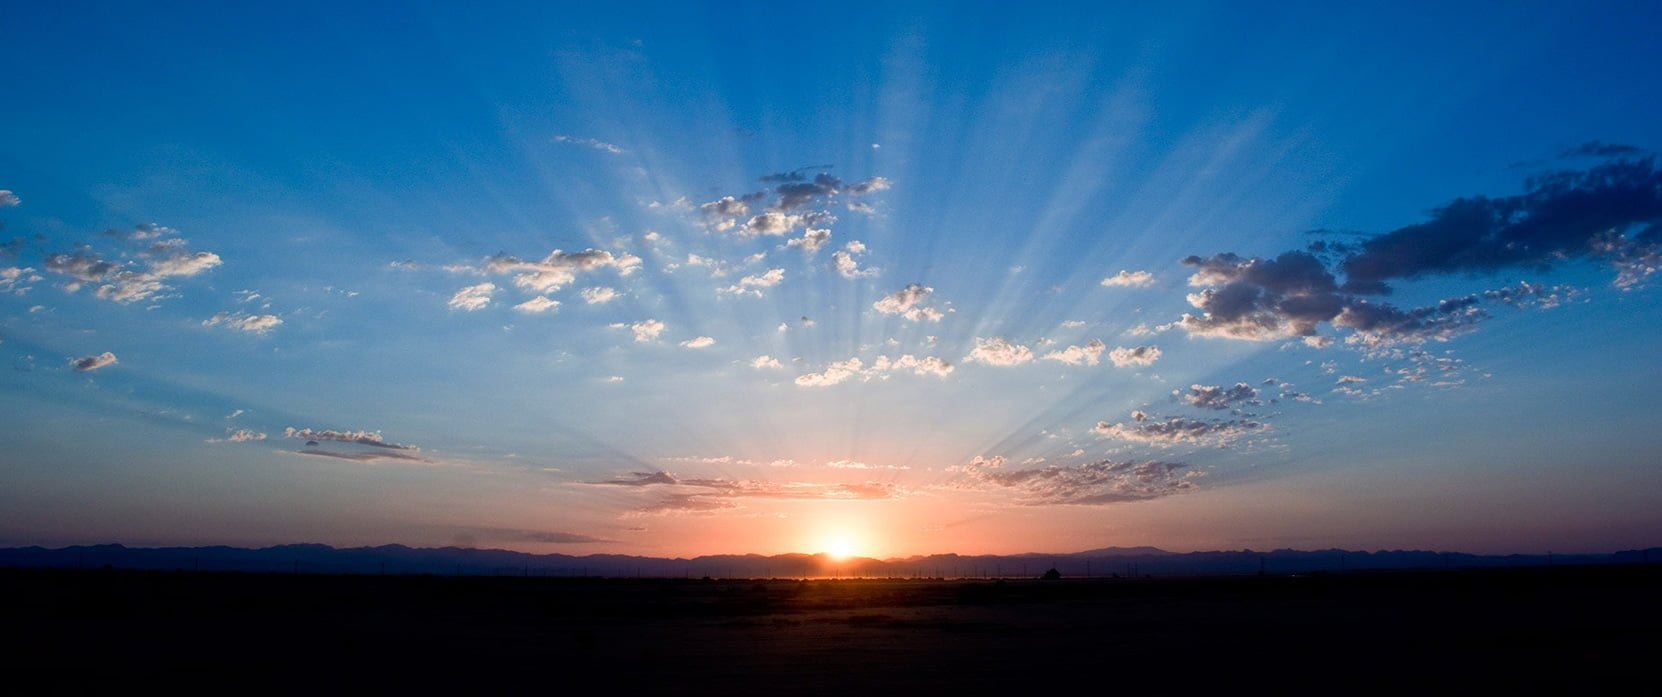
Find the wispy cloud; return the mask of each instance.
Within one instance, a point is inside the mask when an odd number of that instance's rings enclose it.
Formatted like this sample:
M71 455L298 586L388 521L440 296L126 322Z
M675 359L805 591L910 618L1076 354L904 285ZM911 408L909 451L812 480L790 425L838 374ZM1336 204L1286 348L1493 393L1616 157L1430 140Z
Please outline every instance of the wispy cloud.
M118 359L111 351L96 355L92 355L71 359L69 363L72 369L77 372L92 372L118 363Z
M562 135L553 136L553 142L583 146L610 154L616 155L624 153L623 149L613 144L598 140L593 138Z
M1152 285L1155 279L1152 273L1147 271L1137 271L1121 270L1117 274L1103 279L1099 285L1106 287L1146 287Z

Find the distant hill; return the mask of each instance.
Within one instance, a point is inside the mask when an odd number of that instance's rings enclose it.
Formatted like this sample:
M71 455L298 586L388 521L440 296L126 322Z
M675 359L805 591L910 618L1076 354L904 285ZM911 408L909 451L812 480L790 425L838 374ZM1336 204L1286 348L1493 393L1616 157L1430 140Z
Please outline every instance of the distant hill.
M1113 547L1063 554L975 555L939 554L887 560L860 558L836 561L822 554L715 555L684 559L605 554L579 556L456 547L416 548L399 545L341 548L318 544L295 544L253 549L222 546L144 548L112 544L51 549L41 547L0 548L0 568L118 568L122 569L343 574L392 574L656 577L820 577L824 576L1036 578L1053 567L1065 577L1195 576L1199 575L1327 573L1374 570L1447 569L1646 563L1662 563L1662 548L1599 554L1559 555L1483 555L1433 551L1253 550L1174 553L1151 547Z

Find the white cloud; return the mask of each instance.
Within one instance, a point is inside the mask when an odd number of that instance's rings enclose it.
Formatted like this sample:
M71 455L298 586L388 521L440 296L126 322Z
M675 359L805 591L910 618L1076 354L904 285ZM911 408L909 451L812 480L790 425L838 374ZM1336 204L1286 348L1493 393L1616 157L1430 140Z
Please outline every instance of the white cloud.
M617 297L618 293L615 289L608 287L591 287L581 291L580 295L587 304L601 304L609 302Z
M1061 323L1061 327L1069 329L1075 329L1084 327L1087 323L1085 321L1077 320L1069 320Z
M784 280L785 272L783 268L773 268L764 273L743 276L738 283L719 290L719 292L736 295L751 294L757 297L763 297L762 288L770 288L778 285Z
M1097 339L1093 339L1084 346L1070 346L1065 349L1045 354L1041 359L1057 361L1070 365L1089 365L1094 366L1099 363L1101 355L1106 348L1104 343Z
M629 276L641 267L642 259L626 252L616 255L604 250L588 249L581 252L569 253L556 249L539 262L532 262L506 255L498 255L488 259L483 270L493 273L515 273L514 285L530 292L541 293L554 292L573 282L577 273L612 267L620 276Z
M220 312L202 322L202 326L209 327L223 325L229 328L246 332L263 334L282 324L283 320L275 315L268 314L254 315L239 311L234 313Z
M68 362L75 372L91 372L118 363L117 357L112 352L105 352L95 356L88 356L72 359Z
M20 198L12 191L8 190L0 189L0 207L18 206L21 202Z
M474 311L482 309L489 305L492 295L497 288L495 284L488 282L484 282L476 285L466 287L456 292L447 303L450 308L468 311Z
M1152 285L1154 281L1152 273L1145 271L1135 271L1121 270L1116 275L1105 278L1100 282L1103 287L1146 287Z
M33 288L25 284L41 281L42 277L35 273L34 268L24 267L0 267L0 293L10 293L20 295L29 291Z
M665 323L652 319L648 319L628 325L634 336L634 341L643 343L656 340L665 328Z
M227 435L222 438L212 438L206 439L206 442L212 443L231 442L252 442L263 441L268 438L268 434L248 429L227 429Z
M550 299L545 296L536 296L531 299L516 305L512 308L518 311L529 314L553 314L561 304L559 301Z
M750 363L750 366L754 369L760 370L767 369L782 369L782 364L776 359L768 355L763 355L755 357Z
M880 272L878 268L869 268L861 269L858 257L867 251L867 247L859 241L851 241L845 245L844 249L833 252L833 267L843 278L852 279L875 276Z
M873 303L873 308L882 314L899 315L913 322L927 321L938 322L944 317L940 311L920 305L934 292L932 288L913 283L898 291L884 297Z
M578 145L615 155L625 152L621 147L592 138L580 137L565 135L557 135L553 137L554 142Z
M1110 361L1117 367L1124 367L1133 365L1146 367L1153 364L1162 354L1161 350L1155 346L1141 346L1137 347L1117 347L1109 353Z
M860 376L865 365L857 356L844 361L834 362L822 372L805 374L797 377L794 382L799 386L823 387L837 385L849 379Z
M714 344L715 340L711 337L707 336L700 336L686 341L680 342L680 346L692 349L700 349L708 347Z
M831 236L831 230L824 229L807 228L802 237L790 240L786 243L788 247L799 248L810 255L815 253L828 242Z
M1001 337L984 338L976 337L974 349L963 359L965 363L977 362L994 366L1013 366L1023 364L1033 360L1034 355L1028 347L1010 343Z

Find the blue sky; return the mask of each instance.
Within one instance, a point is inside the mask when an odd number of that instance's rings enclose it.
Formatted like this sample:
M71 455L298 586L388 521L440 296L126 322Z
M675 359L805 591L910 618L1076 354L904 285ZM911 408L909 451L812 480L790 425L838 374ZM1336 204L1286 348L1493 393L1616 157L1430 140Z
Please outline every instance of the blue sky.
M1174 549L1317 547L1591 551L1651 545L1662 524L1662 434L1656 433L1659 201L1657 8L1651 4L1099 5L800 6L663 4L574 9L513 4L15 5L0 20L0 60L8 67L0 135L0 373L0 543L475 544L541 551L677 555L851 548L874 555L1051 550L1149 544Z

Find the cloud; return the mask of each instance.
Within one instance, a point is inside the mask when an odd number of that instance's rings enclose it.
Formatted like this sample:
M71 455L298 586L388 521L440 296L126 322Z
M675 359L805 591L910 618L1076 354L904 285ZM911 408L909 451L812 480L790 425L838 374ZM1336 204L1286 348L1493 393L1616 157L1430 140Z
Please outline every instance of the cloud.
M617 297L618 293L615 289L608 287L591 287L581 291L580 295L587 304L603 304L609 302Z
M523 541L553 544L581 544L610 542L610 540L575 533L552 531L514 531L514 537Z
M224 326L231 329L252 333L263 334L283 324L283 320L275 315L267 314L256 315L238 311L233 313L221 312L217 313L201 323L205 327Z
M26 284L38 282L43 279L31 267L0 267L0 293L7 293L21 295L31 291L32 287Z
M1176 391L1172 392L1190 405L1203 409L1220 410L1231 409L1241 405L1258 406L1262 404L1257 389L1243 382L1238 382L1232 387L1192 385L1187 392Z
M420 451L418 447L388 442L379 431L356 431L316 430L308 428L297 429L292 426L284 429L284 437L309 441L327 441L348 443L392 450Z
M1054 465L1041 468L1012 470L1002 470L1003 458L988 460L978 459L961 469L978 488L1007 489L1015 492L1023 505L1098 505L1155 498L1194 489L1195 482L1203 473L1184 464L1157 461L1121 462L1107 460L1071 466Z
M385 451L339 451L319 449L311 447L296 451L289 451L299 455L313 457L324 457L359 462L373 462L389 460L408 462L430 462L418 456L401 452Z
M1084 346L1069 346L1064 349L1051 352L1042 356L1042 360L1050 360L1072 365L1087 365L1094 366L1098 364L1101 356L1106 348L1105 344L1099 340L1093 339Z
M554 314L561 303L559 301L553 300L545 296L535 296L529 300L515 305L513 309L517 311L529 314Z
M0 189L0 207L20 206L21 200L12 190Z
M944 314L933 308L920 306L933 293L933 289L913 282L902 289L873 302L873 308L883 314L898 315L912 322L930 321L939 322Z
M836 385L863 374L864 363L857 357L853 357L846 360L832 363L825 370L818 373L811 373L798 376L794 381L796 385L808 387L823 387Z
M656 340L666 327L664 323L654 319L648 319L628 325L634 337L634 341L644 343Z
M760 370L767 369L782 369L782 364L776 359L768 355L759 355L750 362L750 366L754 369Z
M614 269L619 276L628 276L638 270L642 262L639 257L626 253L616 255L604 250L589 249L579 252L569 253L556 249L539 262L526 261L510 255L499 254L487 259L484 268L485 272L501 274L515 274L513 281L516 286L529 292L540 293L554 292L575 281L576 274L606 268Z
M1662 176L1651 157L1614 160L1582 171L1561 171L1527 179L1524 193L1515 196L1459 198L1433 210L1428 219L1352 244L1315 243L1310 251L1290 251L1270 260L1225 254L1183 260L1196 269L1190 285L1210 287L1188 297L1201 315L1183 315L1178 325L1195 335L1255 340L1316 336L1323 322L1357 330L1357 342L1365 345L1445 339L1486 318L1477 302L1507 299L1475 295L1447 299L1433 306L1405 310L1363 298L1392 293L1392 283L1461 274L1487 274L1514 268L1542 271L1569 260L1590 259L1607 263L1618 273L1612 284L1624 290L1640 286L1662 266ZM1581 147L1579 156L1633 155L1626 146L1607 146L1594 142ZM1328 268L1316 255L1335 257L1333 268Z
M105 352L98 355L91 355L72 359L68 362L75 372L92 372L117 363L117 357L111 352Z
M829 241L832 230L824 229L807 228L802 237L787 241L786 246L793 248L799 248L811 256Z
M846 360L834 362L821 372L801 375L795 379L795 385L806 387L825 387L837 385L852 379L857 379L863 382L875 379L886 379L894 373L910 373L921 376L946 377L955 371L954 366L945 360L932 356L918 357L908 353L893 359L886 356L879 356L868 367L859 357L852 357Z
M255 442L267 440L267 434L249 429L227 429L225 438L210 438L205 441L211 443L234 442Z
M881 191L887 190L891 188L891 181L881 176L877 176L855 184L847 188L848 193L853 196L862 196Z
M849 241L843 250L839 250L833 253L833 267L843 278L852 279L875 276L881 271L876 268L861 269L858 257L867 251L866 245L859 241Z
M1099 285L1106 287L1146 287L1152 285L1155 281L1153 274L1147 271L1137 271L1121 270L1116 275L1104 278Z
M565 135L557 135L553 137L553 142L584 146L599 151L615 155L625 153L623 149L613 144L590 138Z
M718 478L679 478L669 473L659 472L633 472L621 477L585 483L598 486L617 486L646 490L668 489L668 494L636 510L637 514L661 513L700 512L733 508L736 500L748 498L787 500L871 500L897 498L906 494L906 490L897 485L877 482L840 483L772 482Z
M85 285L95 285L94 297L124 304L157 298L172 289L164 281L171 278L192 277L222 265L222 259L214 252L190 252L183 238L155 239L177 233L170 228L154 225L139 225L130 232L117 232L110 235L126 241L155 241L136 253L136 262L118 262L106 260L87 245L80 245L75 252L49 255L44 260L48 271L71 277L72 281L64 286L66 291L75 292Z
M764 295L761 289L777 286L784 280L785 272L783 268L773 268L764 273L743 276L738 283L719 290L719 292L736 295L751 294L758 298Z
M1155 420L1141 412L1133 412L1133 420L1131 424L1098 422L1092 431L1101 437L1154 445L1172 445L1182 443L1214 443L1221 446L1242 436L1268 429L1268 425L1260 422L1242 419L1230 420L1203 420L1180 417L1169 417L1164 420Z
M708 336L700 336L686 341L680 342L680 346L692 349L700 349L708 347L716 343L714 339Z
M494 283L485 282L463 288L455 293L447 303L450 308L468 311L476 311L484 308L489 305L491 298L497 287Z
M1011 344L1001 337L982 338L976 337L975 346L962 360L967 363L977 362L989 365L1005 367L1019 365L1029 362L1034 358L1032 351L1026 346Z

